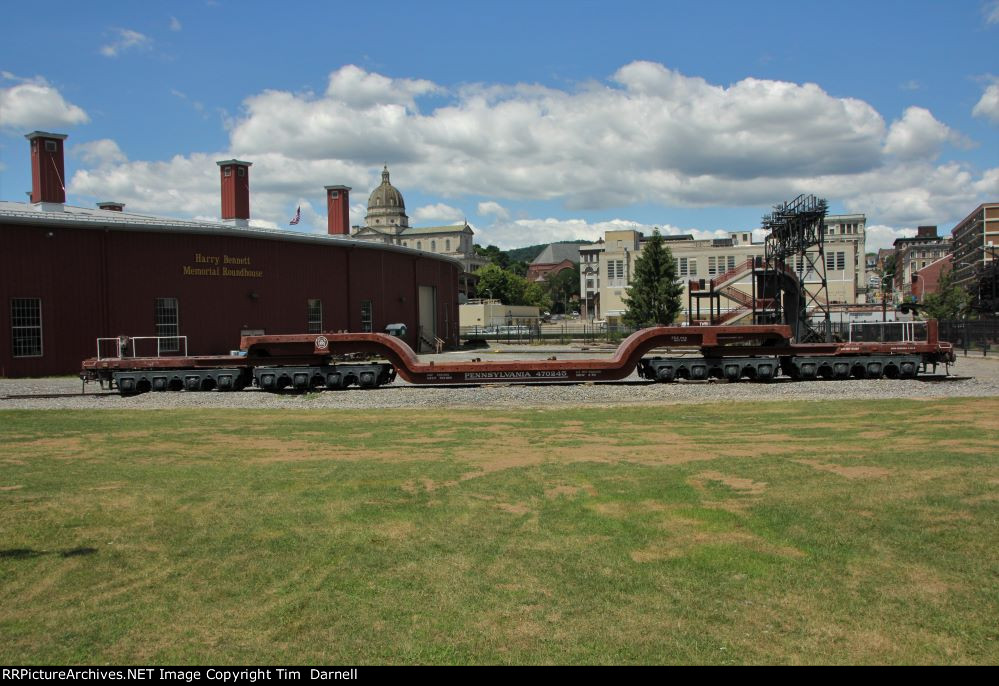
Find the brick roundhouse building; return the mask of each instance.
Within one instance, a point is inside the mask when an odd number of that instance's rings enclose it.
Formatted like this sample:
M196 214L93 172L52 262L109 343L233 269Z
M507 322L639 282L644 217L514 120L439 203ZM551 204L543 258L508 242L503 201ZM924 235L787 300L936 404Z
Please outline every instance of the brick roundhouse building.
M161 336L160 349L182 348L185 336L189 355L226 354L238 346L240 334L351 331L383 331L388 324L402 323L407 326L406 342L417 351L439 337L450 345L458 344L458 280L462 267L458 260L403 247L350 239L347 217L349 187L326 186L329 230L325 235L249 227L249 163L236 160L219 161L222 195L222 222L207 222L160 218L124 212L121 203L99 203L97 210L64 205L63 135L35 131L27 136L32 148L32 191L29 203L0 202L0 377L20 377L76 373L82 359L96 355L98 338ZM155 353L156 340L133 343L139 354Z

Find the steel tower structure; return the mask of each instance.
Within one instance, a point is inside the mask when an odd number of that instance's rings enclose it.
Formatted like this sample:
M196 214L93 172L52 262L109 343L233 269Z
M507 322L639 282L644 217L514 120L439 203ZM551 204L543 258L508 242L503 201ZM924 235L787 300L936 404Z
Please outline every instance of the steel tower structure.
M826 200L803 194L793 200L774 206L773 212L763 217L762 228L768 231L765 244L765 268L760 279L760 292L764 295L762 311L757 313L757 321L783 322L791 326L793 338L798 342L831 341L831 331L824 246L826 229L824 221L828 208ZM818 314L821 322L818 326L809 323L809 312L814 320Z

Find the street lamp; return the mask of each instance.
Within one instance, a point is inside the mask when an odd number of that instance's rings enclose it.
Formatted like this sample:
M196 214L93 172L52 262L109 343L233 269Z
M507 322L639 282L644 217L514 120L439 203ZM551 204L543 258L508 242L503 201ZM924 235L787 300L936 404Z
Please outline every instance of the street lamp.
M925 277L921 274L915 271L912 276L912 286L914 287L917 282L922 282L922 288L919 295L917 296L913 288L910 290L913 290L912 295L916 298L917 302L922 302L924 298L925 294Z
M882 276L881 288L882 294L882 321L885 322L887 321L887 315L886 317L887 307L888 279L884 276Z

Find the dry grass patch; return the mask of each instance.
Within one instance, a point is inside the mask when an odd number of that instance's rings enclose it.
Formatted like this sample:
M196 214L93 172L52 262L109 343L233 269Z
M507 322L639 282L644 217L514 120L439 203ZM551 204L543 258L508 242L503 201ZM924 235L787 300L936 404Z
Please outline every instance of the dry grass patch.
M521 502L522 503L497 503L494 507L502 511L520 516L530 513L534 510L529 505Z
M817 470L832 473L850 479L879 478L886 478L893 474L892 470L878 467L866 466L846 466L828 463L824 463L818 460L799 459L793 461L797 463L809 466Z
M592 497L597 495L597 491L592 485L576 486L566 485L564 484L545 489L545 497L549 499L555 499L564 496L571 498L582 492Z
M711 481L720 483L740 493L757 494L762 494L766 489L768 485L764 482L757 482L750 479L725 475L719 472L714 471L702 472L687 480L695 486L700 486L706 481Z

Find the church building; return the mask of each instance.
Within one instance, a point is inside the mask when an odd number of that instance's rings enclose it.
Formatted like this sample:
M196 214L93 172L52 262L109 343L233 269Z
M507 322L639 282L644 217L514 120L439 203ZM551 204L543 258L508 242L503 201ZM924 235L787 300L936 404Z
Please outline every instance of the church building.
M391 184L389 172L386 165L382 172L382 182L369 196L368 206L364 227L353 227L351 237L358 239L377 241L446 256L461 261L465 274L471 274L486 264L487 260L475 254L473 242L473 231L466 221L462 224L426 227L410 227L403 197L399 190Z

